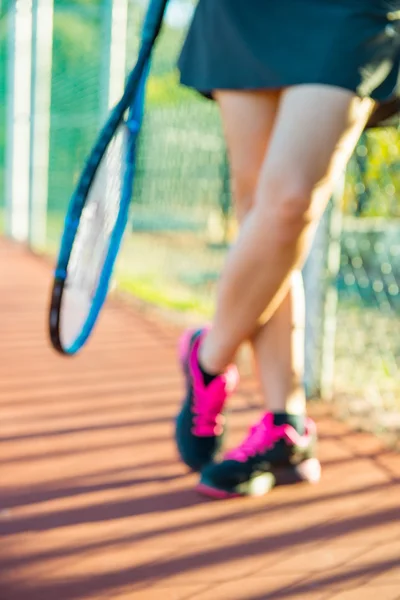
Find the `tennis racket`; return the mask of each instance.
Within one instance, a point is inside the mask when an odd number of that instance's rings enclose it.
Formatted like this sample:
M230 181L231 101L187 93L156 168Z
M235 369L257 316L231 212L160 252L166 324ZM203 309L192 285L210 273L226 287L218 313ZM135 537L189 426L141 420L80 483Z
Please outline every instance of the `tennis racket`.
M65 355L72 355L78 352L88 339L95 325L106 298L113 270L127 222L134 181L136 148L143 117L145 89L153 49L162 25L163 18L168 0L150 0L143 27L140 47L137 61L127 80L123 96L113 109L90 153L68 207L53 283L49 314L49 330L51 343L56 350Z

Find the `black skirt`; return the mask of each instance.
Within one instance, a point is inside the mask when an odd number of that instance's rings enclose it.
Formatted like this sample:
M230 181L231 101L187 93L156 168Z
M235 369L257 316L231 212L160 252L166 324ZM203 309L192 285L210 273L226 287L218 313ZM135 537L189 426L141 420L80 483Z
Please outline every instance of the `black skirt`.
M178 65L182 83L211 98L214 90L242 90L275 89L304 84L325 84L347 89L362 97L370 97L381 103L379 109L386 119L400 109L400 0L200 0L180 56Z

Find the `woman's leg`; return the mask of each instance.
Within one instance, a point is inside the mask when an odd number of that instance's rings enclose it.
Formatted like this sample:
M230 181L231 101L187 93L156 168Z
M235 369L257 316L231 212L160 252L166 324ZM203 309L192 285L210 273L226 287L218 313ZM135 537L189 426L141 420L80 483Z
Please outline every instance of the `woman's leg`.
M252 339L252 343L256 366L266 407L272 413L287 413L293 415L304 415L306 411L306 397L304 385L305 339L305 301L302 275L300 271L293 271L289 291L275 312L267 323L260 325Z
M217 308L211 331L203 338L199 353L200 363L205 371L212 373L222 372L233 358L240 344L254 333L262 316L268 320L283 300L289 289L291 273L303 264L311 243L313 232L332 192L335 181L346 165L373 107L373 102L368 99L361 100L348 91L333 87L305 85L287 89L282 95L279 110L268 150L265 156L255 196L255 203L241 230L237 243L230 253L220 282Z
M305 315L303 281L300 272L294 272L290 289L283 301L268 323L261 326L251 340L265 404L271 412L289 412L293 414L301 414L305 412L305 395L302 383L304 364L304 327ZM240 225L244 223L254 203L255 192L277 115L281 92L255 92L219 91L215 95L220 107L225 137L228 149L235 209Z
M222 278L214 323L209 333L202 337L197 358L205 371L217 372L224 369L242 341L258 328L261 316L271 319L257 337L261 374L268 380L269 375L263 367L266 360L274 368L280 363L273 360L274 355L290 357L289 349L295 346L288 317L294 308L287 294L295 269L301 267L311 243L312 234L332 191L335 179L344 167L372 109L372 102L359 100L345 91L319 86L304 86L288 90L282 96L279 111L256 190L254 205L244 223L236 247L231 251ZM321 469L315 454L316 425L304 415L304 396L295 393L295 384L292 393L286 389L285 412L272 403L272 411L265 414L239 446L227 453L221 462L210 464L203 469L198 490L208 495L219 498L241 495L258 495L268 492L275 484L299 481L318 482ZM285 379L275 374L273 381L277 387L272 392L273 399L281 397ZM296 383L295 361L289 357L285 366L293 369L292 383ZM271 344L260 343L263 335L271 335ZM304 341L301 334L298 341Z
M279 104L280 92L221 92L216 95L220 105L230 160L236 211L240 222L243 223L254 202L254 196L262 165L273 129ZM221 412L233 380L238 380L234 369L228 369L229 377L225 374L214 377L210 374L201 373L198 366L197 351L204 332L200 330L184 336L181 346L181 359L186 380L186 396L176 422L176 440L179 452L184 462L193 469L198 470L213 459L220 447L223 430L223 418ZM286 376L290 381L291 361L291 353L290 334L285 337L286 344L281 342L279 354L274 353L273 335L280 335L283 341L285 333L290 330L291 314L287 309L293 301L289 300L283 303L283 315L278 308L276 319L281 323L279 327L271 327L271 335L267 331L267 326L261 331L254 346L260 354L257 364L262 362L263 382L263 391L266 401L284 410L286 399L285 385L274 379ZM278 390L281 396L275 399L270 396ZM268 377L263 372L271 371L271 386Z

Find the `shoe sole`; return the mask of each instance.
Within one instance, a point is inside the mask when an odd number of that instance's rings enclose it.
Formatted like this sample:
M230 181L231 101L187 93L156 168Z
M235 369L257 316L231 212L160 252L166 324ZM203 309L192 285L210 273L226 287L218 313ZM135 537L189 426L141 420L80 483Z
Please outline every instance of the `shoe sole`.
M241 497L254 497L266 495L275 487L281 485L290 485L295 483L306 482L311 484L315 484L319 482L321 477L321 465L317 458L313 458L305 461L293 468L282 468L276 469L272 472L265 473L255 478L248 484L237 490L233 491L215 487L209 483L200 481L196 488L197 492L212 499L229 499Z
M199 483L196 487L196 489L201 495L209 497L215 499L226 499L242 497L244 494L229 492L225 490L219 489L203 483Z

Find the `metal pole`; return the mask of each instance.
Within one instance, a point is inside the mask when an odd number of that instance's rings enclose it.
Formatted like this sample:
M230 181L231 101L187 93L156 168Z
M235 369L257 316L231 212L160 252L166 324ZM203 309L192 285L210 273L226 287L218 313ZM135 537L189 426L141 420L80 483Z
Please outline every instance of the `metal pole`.
M32 39L31 105L30 184L29 206L30 211L29 243L36 249L44 249L46 244L47 216L50 127L51 93L53 30L53 15L54 9L53 0L33 0Z
M327 256L327 282L323 320L322 337L321 360L321 376L320 380L321 394L322 398L327 399L331 399L334 393L335 344L336 340L338 297L337 278L340 270L341 252L341 238L343 221L342 202L344 191L345 177L344 174L336 189L332 199L331 212L331 216L329 224L329 244Z
M100 119L102 125L106 118L110 109L119 99L123 92L125 82L126 72L127 34L128 12L128 0L104 0L103 7L103 44L104 52L102 62L101 87L101 100Z
M340 265L340 241L342 217L341 212L341 200L343 192L344 177L338 186L319 224L311 251L303 271L306 301L305 354L305 385L308 398L332 395L334 368L337 298L336 280Z
M6 151L6 175L5 190L6 212L6 234L18 241L24 242L28 240L29 223L29 174L30 152L30 106L31 102L30 85L32 26L32 0L15 0L11 4L8 14L8 75Z

